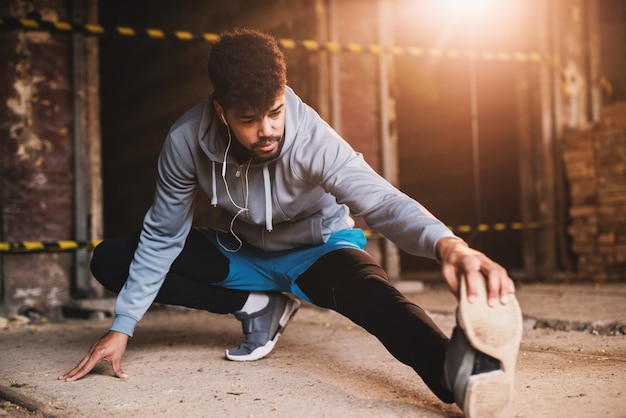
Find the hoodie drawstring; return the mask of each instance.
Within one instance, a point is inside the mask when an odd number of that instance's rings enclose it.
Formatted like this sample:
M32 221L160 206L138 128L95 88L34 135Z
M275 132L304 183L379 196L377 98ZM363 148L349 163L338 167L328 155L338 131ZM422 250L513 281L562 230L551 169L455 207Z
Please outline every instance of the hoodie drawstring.
M211 202L210 202L213 207L217 207L217 195L216 180L215 163L216 162L212 161L212 191Z
M237 217L242 213L249 210L247 201L248 199L248 173L250 165L250 161L245 172L245 189L246 187L244 206L242 207L236 204L231 197L225 177L225 162L222 171L223 179L228 196L232 204L239 209L232 219L230 225L230 232L238 242L239 244L234 250L226 247L220 242L218 233L217 239L219 244L226 250L230 252L235 252L239 250L243 244L233 229L234 223ZM263 169L264 192L265 202L265 217L266 229L269 233L273 230L272 211L272 194L270 174L268 166L264 164ZM211 186L212 190L211 205L217 206L217 195L215 162L212 162L212 182Z
M264 189L265 193L265 209L266 229L269 233L273 230L272 217L272 197L271 188L270 175L269 170L267 164L263 166Z

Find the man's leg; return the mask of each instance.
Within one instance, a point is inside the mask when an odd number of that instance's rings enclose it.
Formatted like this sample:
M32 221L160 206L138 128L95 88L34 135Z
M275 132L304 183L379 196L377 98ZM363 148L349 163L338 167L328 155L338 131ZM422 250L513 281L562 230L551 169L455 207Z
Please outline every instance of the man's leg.
M522 335L522 317L519 305L513 295L507 305L487 306L486 285L480 288L477 300L469 304L463 282L461 284L461 298L457 314L457 323L451 341L445 336L421 308L410 302L390 284L383 269L368 255L358 251L345 249L336 251L320 258L314 265L296 280L301 290L316 304L338 311L376 336L397 359L413 368L436 395L446 403L456 402L468 417L497 416L509 415L513 396L515 363Z
M271 352L280 334L299 306L298 302L280 293L260 293L229 289L212 285L225 279L229 270L229 260L197 230L192 229L180 254L173 263L154 302L188 307L221 314L232 313L241 321L246 340L239 347L227 351L227 358L231 360L248 361L262 358ZM118 293L126 282L130 265L139 240L139 232L105 240L95 249L91 264L92 273L101 284L109 290Z
M215 313L231 313L241 309L248 297L249 292L226 289L210 285L210 283L221 281L228 273L228 260L196 231L192 230L187 239L184 249L174 262L154 302L205 310ZM126 282L128 275L129 267L139 240L139 232L107 239L95 248L91 264L91 269L94 276L104 287L113 292L118 293Z
M341 249L323 256L310 268L296 280L296 285L317 305L332 309L344 315L378 338L394 357L413 368L436 395L445 402L450 403L454 401L451 391L445 387L443 374L446 351L449 340L426 313L419 307L407 299L391 285L384 270L365 252L349 249Z

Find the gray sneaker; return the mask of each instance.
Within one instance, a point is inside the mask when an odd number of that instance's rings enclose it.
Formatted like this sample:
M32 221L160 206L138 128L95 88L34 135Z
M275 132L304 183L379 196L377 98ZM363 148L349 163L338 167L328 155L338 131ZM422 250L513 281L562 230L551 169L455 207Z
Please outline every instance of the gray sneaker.
M234 313L235 317L241 321L244 334L246 339L244 343L233 349L226 350L226 358L233 361L252 361L260 359L269 354L273 349L279 337L284 330L288 322L295 314L300 307L300 303L297 299L293 299L282 293L268 293L269 301L267 306L260 311L252 314L248 314L239 312Z
M453 393L456 404L462 409L466 417L493 417L512 416L510 409L514 395L514 370L523 330L521 310L515 296L511 294L509 302L505 305L488 307L486 285L479 290L478 298L471 304L467 301L465 279L461 278L461 295L457 315L457 325L454 330L447 351L445 365L445 376L447 385Z

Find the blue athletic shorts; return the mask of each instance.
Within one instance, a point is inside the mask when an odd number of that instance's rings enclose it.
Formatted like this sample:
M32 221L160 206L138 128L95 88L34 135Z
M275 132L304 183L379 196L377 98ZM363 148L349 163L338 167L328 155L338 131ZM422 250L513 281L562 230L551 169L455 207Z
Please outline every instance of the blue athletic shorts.
M244 242L238 251L232 252L225 250L220 243L228 245L233 243L232 236L209 229L197 229L217 247L229 261L229 273L226 279L214 284L226 288L254 291L272 291L289 292L308 302L312 302L295 283L296 279L316 262L321 257L335 250L347 248L363 250L367 241L362 229L351 229L339 231L330 235L329 239L324 244L299 247L293 249L281 251L266 251L250 245ZM216 237L219 233L219 243Z

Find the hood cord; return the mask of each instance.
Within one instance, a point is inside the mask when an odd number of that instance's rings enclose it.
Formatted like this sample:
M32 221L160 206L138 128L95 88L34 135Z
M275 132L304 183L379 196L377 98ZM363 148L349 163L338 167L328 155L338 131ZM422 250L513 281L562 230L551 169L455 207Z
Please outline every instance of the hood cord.
M265 195L265 207L266 229L269 233L273 230L272 211L272 196L270 176L269 169L266 163L263 168L264 187Z
M230 234L235 238L238 243L237 248L233 249L227 247L219 240L219 233L216 233L216 238L221 247L230 252L236 252L240 250L243 244L242 240L238 237L234 230L234 223L238 216L248 211L249 185L248 175L252 160L250 159L247 164L244 177L245 191L243 207L235 203L230 192L226 178L227 162L227 157L232 141L232 137L229 126L227 127L228 137L228 143L224 155L221 173L227 195L230 201L238 210L231 220L229 228ZM272 199L270 175L268 166L266 163L263 167L263 174L265 197L265 210L266 229L269 233L273 230L272 211ZM217 207L217 201L215 162L212 162L212 191L211 204Z

